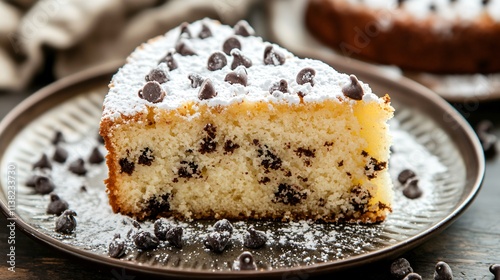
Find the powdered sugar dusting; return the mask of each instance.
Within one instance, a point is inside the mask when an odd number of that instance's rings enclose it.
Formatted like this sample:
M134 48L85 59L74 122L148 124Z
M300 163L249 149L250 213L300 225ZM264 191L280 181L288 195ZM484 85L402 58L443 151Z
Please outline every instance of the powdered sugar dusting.
M99 144L89 131L97 131L98 114L96 114L93 125L77 131L64 131L65 137L68 141L60 144L71 153L65 164L53 163L52 177L56 186L55 192L63 199L67 200L72 210L76 211L78 224L75 233L69 235L59 234L54 231L55 216L44 214L49 201L49 195L38 195L33 193L33 189L25 186L19 186L19 202L18 212L21 217L44 234L66 244L101 255L107 256L108 245L116 234L120 234L127 247L126 254L122 259L151 265L152 261L166 267L180 267L219 270L230 270L234 261L244 250L253 253L258 269L276 269L341 260L369 253L401 241L420 232L439 215L434 210L439 199L442 182L435 182L436 176L446 171L439 158L435 156L402 126L395 121L391 123L395 151L390 161L391 174L394 179L402 168L411 168L416 170L421 179L424 190L424 196L415 200L409 200L396 191L396 199L393 212L384 223L368 225L354 224L322 224L309 221L300 221L287 223L266 221L241 221L233 222L234 230L230 243L224 252L220 254L213 253L203 245L203 241L212 228L214 221L200 221L184 222L169 218L170 222L181 226L184 230L182 249L178 249L163 240L157 249L146 251L136 249L133 240L134 235L141 230L153 232L153 220L137 223L129 217L113 213L109 205L103 180L108 174L104 163L91 165L86 163L88 170L87 176L79 176L68 171L68 164L79 157L86 159L93 147ZM50 156L54 149L49 142L54 132L45 128L52 127L54 118L70 115L76 111L82 100L75 100L74 105L54 109L28 127L15 139L6 156L10 160L19 162L19 181L24 182L32 172L31 165L43 151ZM251 250L243 246L243 238L250 225L266 233L268 239L264 248ZM27 154L19 153L20 146L26 145L26 141L38 142L36 153ZM422 160L416 160L411 156L416 153L422 155ZM420 217L428 214L425 220L415 221L413 217ZM397 235L391 235L395 228L400 229ZM87 191L80 190L82 185L86 186ZM105 153L104 147L100 146L100 151ZM44 130L36 129L43 126Z
M291 104L296 104L300 102L298 92L306 93L303 102L316 102L328 99L334 100L345 99L340 88L350 82L349 77L336 71L326 64L317 60L307 59L300 59L281 47L264 41L260 37L250 36L246 37L235 35L233 29L216 21L205 19L189 24L189 29L194 38L186 39L197 54L192 56L183 56L177 53L172 56L180 67L169 72L170 81L162 84L162 88L167 92L163 102L152 104L140 98L137 93L146 82L144 78L175 45L180 35L180 28L176 28L161 36L153 39L136 49L127 60L127 64L123 66L113 78L110 90L104 101L104 107L103 118L116 118L121 115L130 116L147 110L147 106L165 109L175 109L186 103L192 102L204 104L211 106L226 106L233 103L242 102L285 102ZM219 70L211 71L207 69L208 57L216 51L222 51L222 46L225 40L231 36L235 36L241 43L242 47L241 53L252 61L252 66L247 69L248 75L248 85L245 87L239 84L230 84L224 81L225 76L231 71L232 56L226 56L228 62L226 66ZM188 75L194 73L198 74L204 78L210 78L218 94L213 98L203 101L198 99L199 88L192 88ZM270 45L285 55L287 61L282 65L264 65L263 58L265 48ZM296 79L297 74L305 67L310 67L316 70L315 86L297 84ZM287 80L290 92L282 94L269 94L270 86L281 79ZM366 84L362 84L365 95L364 102L381 102ZM197 38L203 23L211 29L213 36L203 39Z

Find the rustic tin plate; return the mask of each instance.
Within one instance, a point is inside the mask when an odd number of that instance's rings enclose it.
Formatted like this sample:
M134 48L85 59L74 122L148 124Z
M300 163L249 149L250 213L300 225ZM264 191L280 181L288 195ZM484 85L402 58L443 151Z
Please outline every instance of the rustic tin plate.
M91 71L67 78L39 91L15 108L0 124L1 183L0 204L5 216L15 218L19 229L38 240L75 256L99 263L152 274L193 278L225 278L265 276L278 277L326 272L356 266L401 254L440 232L454 221L472 201L480 187L484 171L484 159L477 138L465 120L444 101L425 88L405 79L395 82L373 72L350 65L339 65L339 70L357 74L359 78L371 85L376 93L390 93L397 114L391 125L394 136L393 154L390 162L391 174L393 178L404 168L416 169L424 193L420 199L410 200L402 195L402 186L396 182L394 211L384 223L373 225L350 225L316 224L305 221L292 223L270 222L234 222L235 229L228 249L220 255L204 249L203 240L214 221L175 222L184 227L183 248L177 249L163 242L157 250L145 251L135 249L131 238L137 230L130 218L112 212L107 201L103 181L107 172L105 164L86 164L88 171L87 176L78 176L68 171L68 165L77 158L87 159L94 146L105 154L105 148L96 140L102 100L107 90L107 85L116 67ZM32 166L44 152L51 158L54 148L51 141L57 131L62 131L65 141L60 145L69 151L69 158L64 164L54 163L51 174L56 186L55 192L69 203L70 208L76 211L78 225L74 234L64 235L54 232L55 216L45 214L50 196L37 194L24 184L33 173ZM242 243L243 234L250 224L266 232L268 239L265 248L249 250L254 256L258 271L234 271L233 264L238 255L246 249ZM107 254L108 245L117 232L126 240L127 252L121 259L110 258ZM152 231L152 222L140 223L141 229ZM15 198L9 197L11 189L15 191Z
M448 101L474 103L481 101L487 101L500 99L500 73L484 75L480 74L462 75L438 75L421 72L403 72L399 67L372 64L353 58L345 56L335 51L321 43L312 36L306 27L304 21L305 12L308 1L296 0L289 1L270 1L268 2L270 12L269 21L271 36L276 42L297 55L307 57L319 59L334 66L335 67L340 64L351 64L357 67L376 72L385 72L387 77L396 81L404 77L410 78L426 86Z

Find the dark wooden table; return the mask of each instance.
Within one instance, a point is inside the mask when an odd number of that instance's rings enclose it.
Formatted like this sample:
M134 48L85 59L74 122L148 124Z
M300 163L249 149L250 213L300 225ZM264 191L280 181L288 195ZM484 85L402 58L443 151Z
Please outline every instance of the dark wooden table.
M446 261L451 267L456 279L494 279L488 269L491 264L500 262L500 156L496 156L487 160L486 174L482 189L476 199L466 212L452 225L442 233L413 250L407 252L402 256L409 260L415 271L422 275L423 279L433 279L434 265L439 261ZM4 216L0 214L0 279L125 279L152 279L149 276L121 269L99 265L73 257L38 242L34 240L17 230L16 235L16 262L15 273L8 271L6 260L10 245L7 243L9 231L7 227L8 222ZM385 260L361 267L329 275L313 276L304 274L296 275L284 275L282 279L320 279L324 278L335 279L390 279L389 268L392 260ZM460 110L469 122L474 125L481 119L491 119L495 124L495 134L500 138L500 102L477 103L473 100L468 100L465 104L453 103L458 108L469 108L470 110ZM0 94L0 120L14 106L28 95L30 91L17 94Z

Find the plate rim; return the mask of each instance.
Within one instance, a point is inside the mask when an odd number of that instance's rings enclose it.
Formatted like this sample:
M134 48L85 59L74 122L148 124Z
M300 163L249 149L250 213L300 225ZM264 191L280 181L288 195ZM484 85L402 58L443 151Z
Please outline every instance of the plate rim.
M442 231L450 225L467 209L479 192L484 177L485 165L484 156L477 137L468 123L454 108L441 98L425 87L406 78L396 81L388 79L379 73L347 65L341 67L344 72L360 74L371 79L383 81L417 93L435 105L447 111L467 136L470 142L477 165L477 173L473 182L466 182L466 185L471 185L470 192L462 196L457 204L449 214L432 226L418 234L385 248L369 253L331 262L318 263L310 265L259 271L259 275L265 277L274 277L286 274L303 273L318 274L333 271L337 271L370 263L398 255L421 244ZM152 266L145 266L140 263L117 259L83 250L64 243L59 240L44 234L26 222L15 213L17 228L30 237L51 247L62 251L73 256L104 265L127 269L141 273L166 276L197 278L207 278L211 277L226 278L250 278L255 277L255 271L209 271L193 269ZM25 112L38 103L59 95L73 87L85 84L94 79L103 79L115 73L119 65L116 63L87 70L62 79L41 89L23 101L7 114L0 123L0 151L4 151L17 133L5 140L5 134L15 126L15 122ZM3 188L0 191L0 207L3 214L9 219L9 210L6 203L6 195ZM81 93L66 93L65 100ZM58 103L49 105L53 107ZM23 128L17 128L18 132Z

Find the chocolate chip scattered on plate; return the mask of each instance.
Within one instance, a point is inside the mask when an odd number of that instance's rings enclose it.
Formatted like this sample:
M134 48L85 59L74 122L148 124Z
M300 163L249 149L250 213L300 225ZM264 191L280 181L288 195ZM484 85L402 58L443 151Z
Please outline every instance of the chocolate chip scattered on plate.
M68 168L71 172L77 175L82 176L86 174L87 173L87 169L85 168L85 164L83 159L79 158L77 159L71 163L70 164Z
M125 241L121 239L120 234L115 234L114 238L113 239L110 243L108 247L108 255L113 258L118 258L122 257L125 253L127 248Z
M267 240L267 235L262 231L257 230L252 226L250 226L244 236L243 242L245 247L253 249L261 248L262 247L266 244Z
M55 231L58 232L65 234L70 234L74 232L76 228L77 224L77 222L74 216L77 216L76 212L68 209L63 212L56 220L55 225Z
M49 214L53 214L58 216L62 214L63 212L69 208L69 204L64 200L60 198L57 194L51 193L50 196L50 200L51 200L47 208L46 213Z
M102 163L105 159L101 152L100 152L98 147L94 147L92 150L90 156L89 154L88 162L92 164L97 164Z
M44 153L38 161L33 164L33 169L39 168L44 169L52 169L52 165L48 158L46 154Z
M159 244L160 243L158 238L149 232L145 231L140 231L135 235L134 239L134 243L137 248L140 249L146 250L153 249L157 248Z
M36 178L35 185L35 189L36 193L41 194L48 194L52 192L55 188L55 186L51 178L47 176L39 176Z
M60 163L64 163L66 160L68 156L68 151L60 146L61 145L56 145L53 156L52 157L53 160Z
M405 183L403 191L404 196L411 199L415 199L421 197L423 193L422 189L419 186L419 180L416 178L411 178Z

